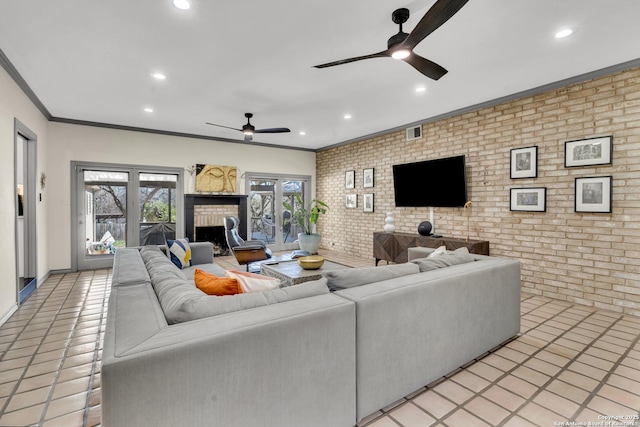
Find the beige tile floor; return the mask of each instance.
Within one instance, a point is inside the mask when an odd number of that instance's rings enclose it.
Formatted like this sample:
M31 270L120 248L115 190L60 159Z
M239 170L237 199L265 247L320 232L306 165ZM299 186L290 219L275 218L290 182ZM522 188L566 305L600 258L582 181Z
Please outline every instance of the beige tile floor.
M639 426L640 390L640 318L522 293L522 332L517 338L436 382L428 385L362 421L360 427L493 426L533 426L586 425L602 421L602 425ZM110 284L110 269L51 275L0 329L0 426L96 426L100 424L100 356ZM325 257L354 266L372 266L374 261L325 251ZM222 257L215 259L226 268L239 268L232 257Z

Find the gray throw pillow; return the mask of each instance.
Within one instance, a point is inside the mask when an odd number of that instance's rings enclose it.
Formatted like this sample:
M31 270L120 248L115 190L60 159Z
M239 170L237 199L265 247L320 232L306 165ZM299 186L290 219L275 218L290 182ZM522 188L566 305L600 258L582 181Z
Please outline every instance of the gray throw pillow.
M455 265L462 264L475 261L469 253L467 247L463 247L451 252L431 258L423 258L415 259L409 262L416 264L419 268L420 272L424 272Z
M350 288L376 282L419 273L420 271L417 265L409 263L398 264L374 267L364 267L358 268L326 271L321 274L328 280L329 289L333 291Z

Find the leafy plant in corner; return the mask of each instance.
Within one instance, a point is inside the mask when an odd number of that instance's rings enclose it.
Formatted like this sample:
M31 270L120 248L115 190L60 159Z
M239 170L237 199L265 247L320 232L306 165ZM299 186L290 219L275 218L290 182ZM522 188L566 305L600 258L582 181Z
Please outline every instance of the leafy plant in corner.
M302 230L304 234L310 235L313 234L314 228L318 221L321 215L326 213L329 208L326 203L316 199L312 200L305 206L299 193L295 193L295 208L287 201L283 201L283 206L292 213L292 223L298 226Z

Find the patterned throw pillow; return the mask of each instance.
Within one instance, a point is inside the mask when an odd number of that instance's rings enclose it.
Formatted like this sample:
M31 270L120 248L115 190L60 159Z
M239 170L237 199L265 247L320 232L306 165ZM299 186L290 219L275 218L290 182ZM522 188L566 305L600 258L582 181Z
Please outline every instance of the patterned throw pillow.
M188 267L192 265L191 260L191 251L188 239L179 239L175 240L167 240L168 254L171 261L180 269Z

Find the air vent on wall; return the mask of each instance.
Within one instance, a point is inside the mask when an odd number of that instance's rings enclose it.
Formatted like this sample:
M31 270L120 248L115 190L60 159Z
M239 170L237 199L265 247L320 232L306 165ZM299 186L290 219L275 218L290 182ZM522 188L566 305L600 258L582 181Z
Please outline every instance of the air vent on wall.
M421 133L421 126L414 126L416 127L408 128L406 130L406 140L409 141L421 138L422 134Z

